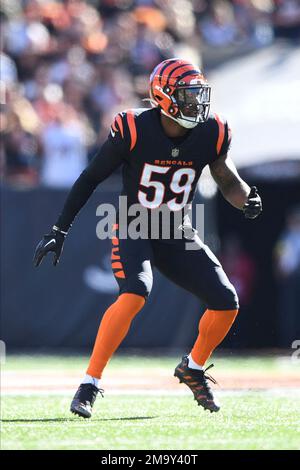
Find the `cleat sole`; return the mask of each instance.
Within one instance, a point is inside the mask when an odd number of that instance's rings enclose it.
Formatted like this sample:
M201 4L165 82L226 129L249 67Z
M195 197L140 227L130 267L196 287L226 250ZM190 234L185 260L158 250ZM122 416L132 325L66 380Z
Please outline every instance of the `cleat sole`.
M179 382L179 383L183 383L183 381L176 373L172 374L174 375L174 377L178 378Z
M81 417L87 419L91 418L91 413L89 413L80 409L77 409L74 408L70 409L71 413L73 413L73 414Z

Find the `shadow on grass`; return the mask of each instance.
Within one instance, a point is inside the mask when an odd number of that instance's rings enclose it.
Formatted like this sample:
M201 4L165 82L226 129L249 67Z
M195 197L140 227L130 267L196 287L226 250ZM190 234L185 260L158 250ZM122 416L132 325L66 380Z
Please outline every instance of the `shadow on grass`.
M59 422L80 421L84 420L85 421L90 421L86 418L82 418L78 417L79 418L62 418L42 419L44 418L38 419L2 419L1 421L4 423L35 423L42 422L46 423L55 422L53 423ZM97 419L93 418L90 422L116 421L120 421L127 420L129 421L134 420L139 420L154 419L158 417L159 416L144 416L146 417L140 416L142 417L136 416L138 417L132 417L110 418L99 418Z

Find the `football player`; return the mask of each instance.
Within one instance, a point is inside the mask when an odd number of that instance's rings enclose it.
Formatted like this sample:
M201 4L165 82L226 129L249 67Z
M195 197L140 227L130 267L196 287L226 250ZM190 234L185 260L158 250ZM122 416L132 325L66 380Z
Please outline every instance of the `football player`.
M54 253L54 266L58 263L66 237L75 217L98 185L121 165L123 172L123 193L128 199L128 205L139 204L150 213L165 203L170 212L182 211L192 202L203 167L209 165L211 173L223 195L234 207L243 212L246 218L255 219L262 210L262 203L255 187L250 188L240 177L228 153L231 137L230 129L227 122L216 114L210 114L210 87L199 68L186 60L175 58L163 61L155 68L150 77L150 99L152 108L123 111L114 118L108 138L72 187L61 213L49 234L45 235L36 248L34 266L38 266L49 251ZM184 218L184 223L174 229L183 231L182 239L122 238L118 236L120 228L119 223L115 224L112 240L112 268L119 287L119 296L103 315L87 370L71 404L71 412L89 419L98 392L104 392L99 387L99 381L109 360L127 334L133 319L143 307L151 291L152 283L152 267L156 266L166 277L204 301L207 308L200 319L198 335L192 349L175 368L174 375L191 389L198 404L212 412L218 411L220 407L208 383L215 380L206 372L205 364L211 354L227 334L237 315L239 306L236 292L218 260ZM198 250L186 250L186 238L192 238Z

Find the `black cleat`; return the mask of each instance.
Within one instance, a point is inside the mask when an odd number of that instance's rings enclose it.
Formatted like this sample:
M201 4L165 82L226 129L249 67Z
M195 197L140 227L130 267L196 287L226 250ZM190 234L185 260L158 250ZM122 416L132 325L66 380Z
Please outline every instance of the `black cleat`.
M208 383L208 379L215 384L218 383L210 375L204 373L213 366L213 364L208 367L203 371L194 369L188 367L188 356L183 356L181 363L177 365L174 372L174 376L178 378L180 383L184 383L190 388L194 395L194 398L200 406L213 412L219 411L220 407L215 399Z
M70 409L71 412L81 417L86 418L90 418L92 415L92 409L98 393L103 397L104 390L98 388L92 384L89 383L85 384L81 384L78 389L72 401Z

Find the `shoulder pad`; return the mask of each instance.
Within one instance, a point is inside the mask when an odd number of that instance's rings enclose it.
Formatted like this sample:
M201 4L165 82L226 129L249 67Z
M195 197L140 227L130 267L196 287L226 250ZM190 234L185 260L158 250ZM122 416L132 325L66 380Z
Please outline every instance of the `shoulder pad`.
M138 109L132 109L120 112L116 115L111 128L111 133L114 138L115 132L120 132L120 136L121 138L129 141L129 147L130 151L134 149L137 141L137 137L136 118L143 112L147 110L147 108L140 108Z

